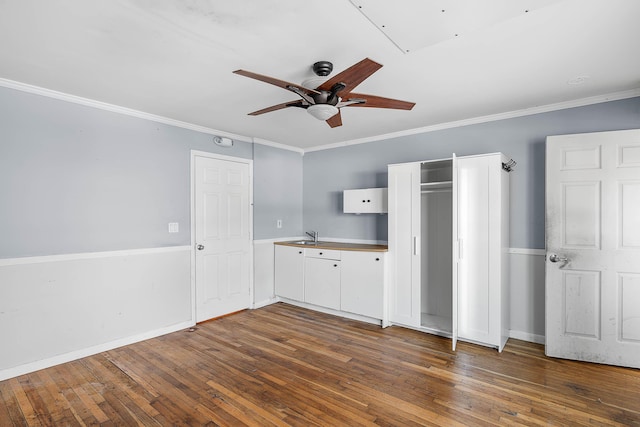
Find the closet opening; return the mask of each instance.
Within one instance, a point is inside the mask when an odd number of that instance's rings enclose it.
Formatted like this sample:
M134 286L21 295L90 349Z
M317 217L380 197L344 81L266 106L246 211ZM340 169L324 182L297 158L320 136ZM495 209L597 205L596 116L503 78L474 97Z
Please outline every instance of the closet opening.
M453 163L452 159L423 162L420 170L421 182L421 267L421 327L441 335L451 336L452 331L452 268L453 202L452 197Z

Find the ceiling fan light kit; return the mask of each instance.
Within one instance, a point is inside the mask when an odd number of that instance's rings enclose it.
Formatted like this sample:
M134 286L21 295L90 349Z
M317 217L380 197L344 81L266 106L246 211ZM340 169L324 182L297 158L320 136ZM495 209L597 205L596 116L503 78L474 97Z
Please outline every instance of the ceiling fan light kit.
M339 113L339 109L333 105L327 104L315 104L307 107L307 112L317 119L320 120L325 121Z
M415 103L372 95L352 93L353 89L382 67L382 65L368 58L361 61L332 77L319 83L317 87L313 88L305 87L304 83L300 85L244 70L237 70L233 73L268 83L282 88L298 95L301 99L279 104L249 113L249 115L258 115L290 107L304 108L313 116L320 120L324 120L332 128L342 126L342 121L340 109L344 107L371 107L392 109L411 110ZM312 68L315 74L322 77L329 75L334 67L330 61L317 61Z

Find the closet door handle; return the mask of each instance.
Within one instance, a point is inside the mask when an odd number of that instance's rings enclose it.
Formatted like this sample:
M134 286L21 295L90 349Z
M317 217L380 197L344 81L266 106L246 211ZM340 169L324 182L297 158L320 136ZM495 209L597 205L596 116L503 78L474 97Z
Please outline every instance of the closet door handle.
M418 238L419 237L415 236L413 238L413 252L415 256L419 255L419 245Z

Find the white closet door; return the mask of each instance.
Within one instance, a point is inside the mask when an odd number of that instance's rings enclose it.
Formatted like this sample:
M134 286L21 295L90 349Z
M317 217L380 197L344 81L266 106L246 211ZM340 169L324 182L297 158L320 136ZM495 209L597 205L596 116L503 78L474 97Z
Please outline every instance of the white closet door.
M452 243L452 348L455 352L458 339L458 276L459 268L458 264L459 256L459 246L457 238L458 232L458 194L457 181L458 159L454 152L452 159L452 181L452 238L453 242Z
M390 273L389 318L391 322L416 327L420 326L420 264L420 163L389 165L388 205L389 237Z
M457 282L454 286L457 303L457 332L459 338L492 345L499 346L500 320L500 243L500 196L501 188L499 167L495 167L497 157L499 165L500 154L479 156L459 157L456 164L457 171L455 184L457 200L456 226L457 236Z

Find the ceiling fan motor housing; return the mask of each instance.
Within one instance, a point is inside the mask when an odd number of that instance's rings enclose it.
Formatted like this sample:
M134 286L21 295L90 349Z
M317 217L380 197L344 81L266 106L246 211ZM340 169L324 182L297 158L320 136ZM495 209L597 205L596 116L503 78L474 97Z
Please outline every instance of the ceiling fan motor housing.
M325 76L329 75L332 71L333 69L333 65L331 62L327 61L319 61L313 64L313 70L316 75L321 76Z

